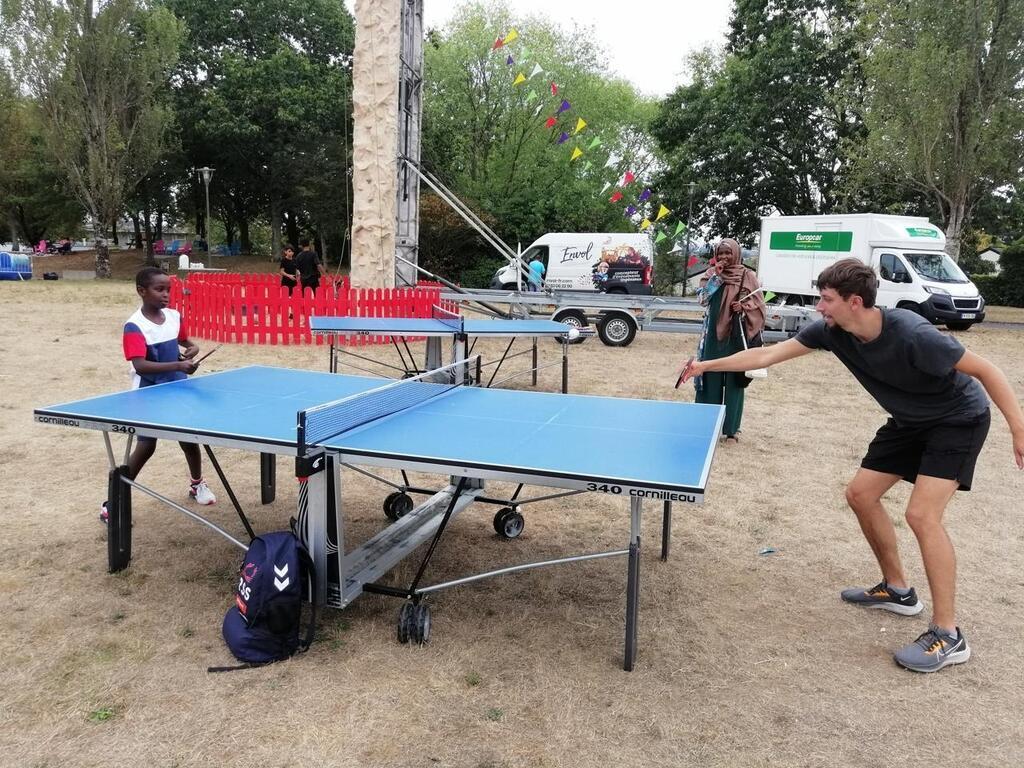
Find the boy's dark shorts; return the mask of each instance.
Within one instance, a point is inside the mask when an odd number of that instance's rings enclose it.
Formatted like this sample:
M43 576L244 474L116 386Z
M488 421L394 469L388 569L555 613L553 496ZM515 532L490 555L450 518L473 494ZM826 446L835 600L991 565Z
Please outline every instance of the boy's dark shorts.
M891 417L878 431L861 463L863 468L883 473L900 475L904 480L913 483L919 475L955 480L959 482L959 490L970 491L976 461L990 428L990 412L987 408L984 413L972 420L942 423L926 426L899 426Z

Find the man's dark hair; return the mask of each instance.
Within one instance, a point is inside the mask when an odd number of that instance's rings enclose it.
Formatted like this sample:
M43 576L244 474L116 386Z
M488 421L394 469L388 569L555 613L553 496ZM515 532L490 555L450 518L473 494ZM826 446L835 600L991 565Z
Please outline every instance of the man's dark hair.
M819 276L817 286L819 291L826 288L834 290L845 300L854 294L861 297L866 308L874 307L878 286L878 279L874 272L869 266L854 258L847 258L836 262L822 271Z
M299 241L299 243L301 248L306 249L310 246L310 241L308 238L304 238Z
M162 269L157 267L148 266L141 269L137 272L135 280L136 287L143 289L148 287L156 276L161 275L165 276L169 273Z

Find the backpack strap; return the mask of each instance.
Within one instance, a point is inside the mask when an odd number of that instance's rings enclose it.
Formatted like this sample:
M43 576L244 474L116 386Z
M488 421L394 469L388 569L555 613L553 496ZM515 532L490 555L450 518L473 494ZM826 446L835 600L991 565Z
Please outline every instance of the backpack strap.
M315 630L317 609L314 592L316 581L315 567L312 558L304 546L298 547L300 561L305 569L308 580L310 612L309 620L307 625L305 637L300 639L299 649L297 652L304 652L308 650L312 642Z

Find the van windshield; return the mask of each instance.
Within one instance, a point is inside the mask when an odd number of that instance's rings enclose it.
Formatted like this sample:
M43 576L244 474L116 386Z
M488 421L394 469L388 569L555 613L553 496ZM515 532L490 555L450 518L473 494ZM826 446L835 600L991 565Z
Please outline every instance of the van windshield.
M915 271L924 279L944 283L970 283L969 279L952 259L945 253L928 252L930 253L903 253L904 257Z

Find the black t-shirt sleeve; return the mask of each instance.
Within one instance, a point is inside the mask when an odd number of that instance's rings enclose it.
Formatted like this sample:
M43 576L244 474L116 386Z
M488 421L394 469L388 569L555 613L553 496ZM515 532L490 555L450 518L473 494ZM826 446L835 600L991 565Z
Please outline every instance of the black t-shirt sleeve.
M825 322L822 318L801 329L794 338L808 349L820 349L829 350Z
M912 343L910 345L910 354L914 367L923 372L938 377L948 376L965 353L965 349L955 338L941 332L929 324L921 324L914 330Z

